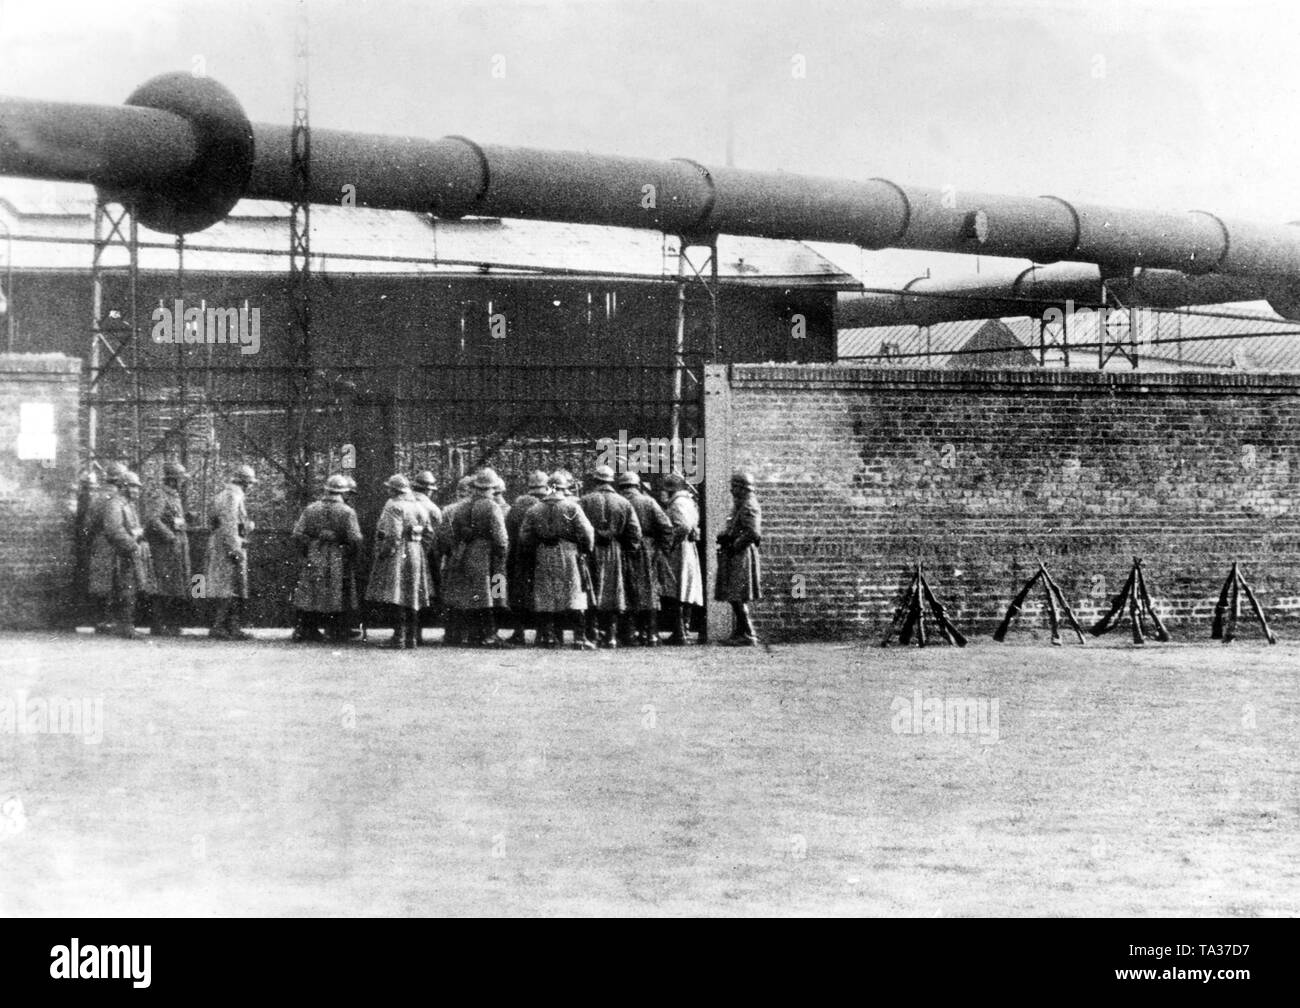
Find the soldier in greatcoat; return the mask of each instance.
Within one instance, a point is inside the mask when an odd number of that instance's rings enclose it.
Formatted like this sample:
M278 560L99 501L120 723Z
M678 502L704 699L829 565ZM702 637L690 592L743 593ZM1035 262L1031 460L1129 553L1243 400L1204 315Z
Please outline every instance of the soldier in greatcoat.
M590 560L595 613L588 612L588 638L596 637L599 647L616 648L615 622L628 608L623 572L623 553L637 547L641 538L641 530L635 509L628 501L617 493L613 486L615 475L610 466L600 465L592 473L593 489L580 499L580 503L593 527L595 535L595 549Z
M348 638L348 628L344 620L345 614L356 609L355 580L349 577L350 568L362 544L362 535L356 512L342 500L348 489L347 479L341 475L331 475L325 482L321 499L310 504L302 511L291 534L300 555L300 568L292 599L297 615L293 642L322 642L326 633L332 642L345 642Z
M492 468L483 468L476 473L471 484L473 496L467 505L458 509L452 519L452 549L447 603L461 613L465 623L469 643L476 646L497 647L502 643L497 635L496 613L509 605L506 572L508 541L503 512L498 501L499 478Z
M619 491L635 509L641 533L640 543L623 553L625 588L628 600L628 612L620 618L619 643L625 645L657 646L659 642L657 620L660 607L660 590L658 568L662 551L671 544L673 526L662 508L644 489L637 472L623 472L616 478Z
M732 636L722 643L731 646L754 646L757 640L747 604L761 598L760 546L762 537L761 510L756 494L754 477L746 472L738 472L732 476L730 487L733 500L732 514L725 529L717 535L718 558L714 597L716 601L727 601L732 607L734 618Z
M586 639L583 615L589 604L582 573L587 557L595 548L594 531L582 508L568 493L572 486L572 477L566 470L558 470L549 477L550 492L526 512L520 531L520 544L535 553L532 607L538 621L537 645L544 647L559 647L563 645L564 621L573 627L575 648L592 650L595 645Z
M127 471L127 466L114 460L105 466L102 478L98 477L92 467L84 478L79 496L76 520L77 538L75 545L74 569L97 629L107 633L109 622L105 615L110 605L108 597L99 590L107 591L105 578L92 576L92 557L101 526L104 506L119 494L117 483Z
M686 645L693 606L704 606L704 585L699 560L697 544L700 538L700 515L694 494L686 480L679 474L673 473L664 478L663 485L667 498L665 512L672 526L671 547L666 551L667 567L663 581L668 588L667 597L670 603L672 631L667 643L676 646Z
M456 582L459 573L452 568L451 560L455 544L453 528L456 514L472 502L474 475L468 474L460 478L457 485L456 498L443 509L441 522L435 540L435 550L441 570L440 584L442 593L444 630L443 644L451 646L459 646L465 642L465 615L453 605L453 598L458 599L464 593Z
M241 465L233 472L229 481L215 497L212 506L204 592L214 602L209 638L226 640L248 640L252 637L244 628L245 610L249 593L248 562L248 539L255 527L246 510L246 497L258 480L251 466Z
M425 513L412 496L409 480L403 475L395 474L383 483L389 492L389 498L378 520L374 539L372 568L367 588L367 600L385 605L391 609L394 628L393 638L383 646L395 649L414 648L419 642L417 616L420 609L427 607L429 601L426 550L423 542Z
M442 512L431 497L437 489L436 479L430 470L420 471L411 481L414 499L424 514L424 524L426 531L423 539L429 583L429 604L417 614L417 633L419 646L425 644L423 630L433 622L442 597L441 570L438 560L437 541L442 521Z
M537 630L532 601L535 559L535 547L525 546L520 540L520 533L524 519L529 510L549 493L547 473L537 470L528 475L527 493L517 497L505 519L508 540L507 569L507 582L509 606L515 621L515 629L507 644L522 645L526 643L525 631L530 627Z
M153 594L154 587L149 544L138 514L138 503L141 487L140 479L134 472L126 471L116 478L116 495L104 501L99 509L96 534L92 547L90 562L91 593L105 599L105 619L95 630L131 639L137 636L134 624L137 597L141 594Z
M151 635L179 637L187 618L191 593L191 562L188 523L182 496L182 487L188 479L188 473L180 462L171 461L164 463L162 487L151 501L145 527L151 550L156 592L151 603Z

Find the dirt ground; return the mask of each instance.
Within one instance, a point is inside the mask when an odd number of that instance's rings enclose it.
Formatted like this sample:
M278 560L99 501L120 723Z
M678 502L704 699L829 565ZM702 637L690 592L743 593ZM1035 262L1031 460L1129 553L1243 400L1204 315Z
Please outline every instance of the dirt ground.
M591 653L293 648L274 632L253 643L109 641L85 635L0 635L0 763L0 913L7 915L1292 915L1300 913L1300 644L1046 646L1031 644L885 650L865 645L796 645L749 651L711 647ZM86 702L80 736L43 731L37 700ZM959 700L986 718L966 724L910 719L930 699ZM102 740L92 729L94 702L102 700Z

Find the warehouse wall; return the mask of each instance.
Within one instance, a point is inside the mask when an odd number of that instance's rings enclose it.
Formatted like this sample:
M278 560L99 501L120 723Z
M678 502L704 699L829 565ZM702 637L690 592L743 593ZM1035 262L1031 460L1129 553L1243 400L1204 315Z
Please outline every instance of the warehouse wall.
M77 488L77 450L80 361L57 354L0 354L0 628L31 628L51 625L64 615L72 576L72 537ZM40 417L29 410L25 431L21 422L24 405L51 408L53 459L20 456L44 454Z
M1082 622L1097 620L1123 582L1134 554L1144 558L1149 583L1183 639L1205 639L1218 590L1233 560L1238 560L1272 619L1294 620L1300 613L1300 377L1271 375L899 371L853 367L737 365L710 369L705 387L709 518L715 532L725 518L728 471L746 467L758 475L765 519L764 574L769 596L758 609L769 634L790 639L820 636L877 638L886 630L914 560L923 564L933 588L965 630L991 632L1020 586L1044 560ZM729 618L715 610L714 629L729 627Z

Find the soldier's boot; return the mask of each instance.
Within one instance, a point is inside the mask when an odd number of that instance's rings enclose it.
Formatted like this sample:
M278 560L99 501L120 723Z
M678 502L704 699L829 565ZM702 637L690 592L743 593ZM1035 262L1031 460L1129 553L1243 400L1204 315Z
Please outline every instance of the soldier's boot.
M522 646L526 645L526 625L529 621L528 617L523 613L519 613L516 617L516 625L514 631L506 641L507 644L513 646Z
M658 613L654 610L649 610L643 614L643 621L642 628L644 645L650 647L656 647L660 645L658 622Z
M463 641L463 627L461 611L457 609L447 608L444 623L444 646L460 646Z
M557 640L556 617L554 613L545 613L540 616L536 639L536 645L549 649L562 646L562 640Z
M685 625L685 619L684 606L678 604L672 615L672 631L666 643L673 646L683 646L687 644Z
M479 621L479 632L476 643L481 647L494 648L502 647L503 643L498 636L498 629L495 609L490 608L481 611Z
M290 639L292 643L301 643L306 642L309 638L307 627L308 618L306 613L300 610L296 610L293 630Z
M166 598L160 595L155 595L150 598L149 605L149 631L151 636L160 637L168 635L166 621Z
M598 642L598 623L599 615L595 609L588 609L583 619L581 632L583 639L591 644L593 648L597 646Z
M594 613L578 611L574 615L572 624L574 637L574 650L596 650L596 643L588 637L588 626L594 627Z
M407 648L406 625L406 610L395 606L392 619L393 633L390 639L380 646L385 649L402 650Z
M617 641L620 647L637 646L640 642L633 626L637 619L632 612L618 614L617 623Z
M731 602L735 624L735 629L732 637L722 642L729 646L753 646L757 644L757 639L746 604L742 602Z
M214 600L208 635L210 639L226 639L228 635L226 624L228 610L230 605L229 600Z
M419 612L415 610L406 610L405 633L406 641L408 649L414 649L421 646L421 637Z
M614 612L601 612L598 617L598 646L608 649L616 649L619 645L615 628L619 615Z
M232 600L228 610L226 619L227 639L241 641L253 640L253 635L244 629L245 613L245 599L240 598Z
M109 632L114 636L126 639L136 639L138 635L134 625L134 598L128 597L116 599L113 608L113 621Z

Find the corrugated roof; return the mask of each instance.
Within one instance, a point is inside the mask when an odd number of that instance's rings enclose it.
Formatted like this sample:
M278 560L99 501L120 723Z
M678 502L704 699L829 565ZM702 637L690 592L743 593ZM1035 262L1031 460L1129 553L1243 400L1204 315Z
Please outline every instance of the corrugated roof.
M1224 370L1281 372L1300 372L1300 323L1289 322L1263 310L1245 311L1237 306L1211 306L1179 311L1145 311L1138 324L1140 366L1152 370ZM928 327L914 325L842 329L838 333L838 358L872 358L883 366L931 367L989 366L995 354L977 354L954 359L952 353L970 343L987 319L937 323ZM1095 344L1079 351L1072 357L1071 366L1096 368L1100 323L1098 314L1080 311L1069 320L1070 344ZM1029 348L1038 347L1037 321L1021 317L999 320L1016 343ZM886 344L895 348L896 361L882 357ZM1115 357L1113 367L1128 367L1127 361Z
M473 218L446 222L416 213L314 205L311 211L313 254L333 256L405 257L433 262L402 262L324 257L312 267L326 272L419 274L475 272L485 263L498 273L511 273L511 267L657 279L676 270L676 259L665 260L664 237L660 232L534 221ZM275 272L288 270L288 204L247 200L240 202L229 217L204 231L187 237L186 269L203 272ZM857 283L829 260L802 242L729 236L718 237L718 276L732 282L849 288ZM86 186L0 178L0 216L15 234L84 242L92 237L93 190ZM90 253L86 245L14 241L14 266L20 269L89 269ZM144 270L174 270L177 262L170 237L141 229L140 241L167 244L165 249L141 248L140 263ZM206 247L249 249L248 253L208 251Z

